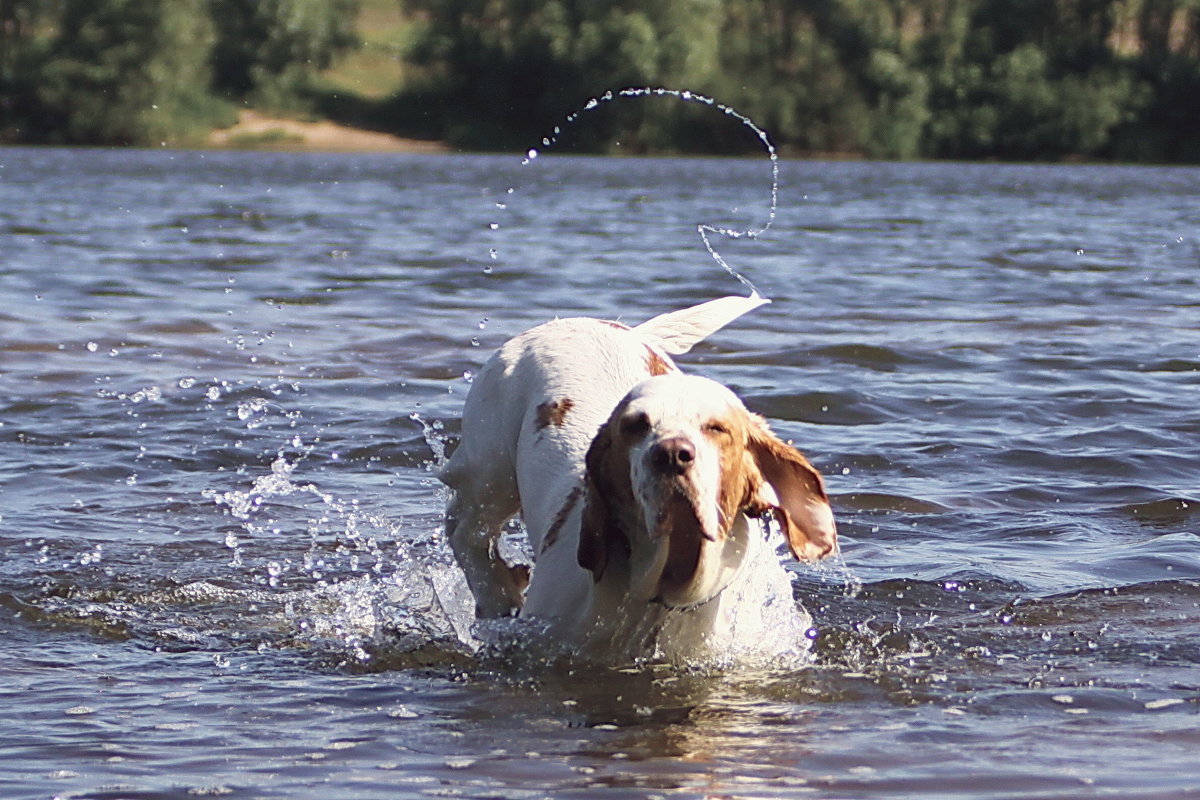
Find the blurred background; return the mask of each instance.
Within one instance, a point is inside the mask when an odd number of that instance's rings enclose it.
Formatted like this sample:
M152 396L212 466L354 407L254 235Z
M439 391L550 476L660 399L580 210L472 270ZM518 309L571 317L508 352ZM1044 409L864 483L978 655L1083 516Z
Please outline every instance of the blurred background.
M906 158L1200 162L1200 0L654 0L635 2L560 0L0 0L0 143L200 147L248 113L310 122L327 121L465 150L495 151L527 148L592 97L627 86L669 86L713 96L749 115L772 136L784 154L902 159ZM741 128L693 103L616 103L560 146L594 152L735 152L757 145ZM228 141L247 146L287 146L287 128L269 128Z

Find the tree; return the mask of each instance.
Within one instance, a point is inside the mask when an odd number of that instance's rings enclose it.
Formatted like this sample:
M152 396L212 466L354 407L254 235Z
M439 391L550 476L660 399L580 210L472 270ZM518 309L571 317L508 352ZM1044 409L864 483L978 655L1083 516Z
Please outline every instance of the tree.
M1126 155L1197 158L1195 132L1200 105L1200 0L739 0L654 0L647 2L556 0L408 0L406 6L423 25L414 58L431 80L407 98L409 110L443 122L424 130L470 147L519 148L590 95L629 84L669 85L715 96L749 114L784 148L801 151L857 153L875 157L1000 157L1032 159ZM702 114L673 103L621 104L592 119L575 137L597 150L617 138L638 148L661 150L689 146L733 151L738 145Z
M256 94L278 102L280 94L303 88L306 77L311 71L327 68L337 54L357 43L354 28L359 0L210 0L216 38L211 54L214 88L220 95L240 101Z
M325 67L340 49L352 45L356 0L41 0L0 0L0 136L11 139L88 144L154 144L200 139L214 126L233 122L232 100L279 98L289 91L298 92L311 71Z
M168 4L153 0L64 0L57 34L39 75L38 99L45 138L72 143L138 144L156 143L186 135L190 123L216 116L217 110L207 97L207 53L214 34L204 0L175 0Z
M28 137L24 122L30 118L36 105L36 85L41 63L44 57L45 43L38 31L43 21L50 17L57 3L53 0L0 0L0 140L22 140Z

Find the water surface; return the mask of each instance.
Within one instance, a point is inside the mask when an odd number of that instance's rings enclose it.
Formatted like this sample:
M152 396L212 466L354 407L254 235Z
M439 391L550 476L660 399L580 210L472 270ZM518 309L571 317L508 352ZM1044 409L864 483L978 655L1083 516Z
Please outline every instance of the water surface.
M715 673L573 670L479 645L497 631L472 630L469 598L438 531L442 498L430 469L454 442L470 374L504 338L556 315L587 314L630 321L744 289L709 258L694 230L699 223L757 228L768 214L770 168L766 160L638 160L437 156L0 150L0 794L7 798L348 797L793 797L1172 797L1200 791L1200 188L1198 169L783 163L779 218L764 237L720 244L722 254L774 301L685 356L687 368L730 384L825 471L844 537L840 562L793 569L796 599L815 616L813 663Z

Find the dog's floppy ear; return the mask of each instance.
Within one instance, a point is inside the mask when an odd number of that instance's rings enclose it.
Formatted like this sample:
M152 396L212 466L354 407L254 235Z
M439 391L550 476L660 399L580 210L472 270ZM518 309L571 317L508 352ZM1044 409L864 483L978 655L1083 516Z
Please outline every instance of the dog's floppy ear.
M764 486L759 489L759 502L771 508L795 557L801 561L816 561L837 551L837 531L822 476L799 451L777 438L762 419L755 417L749 427L748 449L770 491Z
M611 506L617 492L616 481L628 479L626 466L624 477L618 474L619 466L614 463L616 456L612 433L613 425L605 422L593 440L585 457L585 493L577 555L578 565L592 572L593 580L599 582L607 567L610 553L615 551L628 557L630 545L619 524Z

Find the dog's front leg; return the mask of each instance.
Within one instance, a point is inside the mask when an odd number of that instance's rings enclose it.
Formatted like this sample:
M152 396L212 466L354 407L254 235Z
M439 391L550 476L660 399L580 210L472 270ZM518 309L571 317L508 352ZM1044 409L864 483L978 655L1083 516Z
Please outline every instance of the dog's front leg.
M529 567L522 565L509 566L497 553L497 544L505 523L518 510L515 499L507 503L468 503L463 493L455 492L448 505L446 520L446 534L452 550L466 577L468 585L476 600L476 616L482 618L495 618L515 615L523 604L523 594L529 579Z

